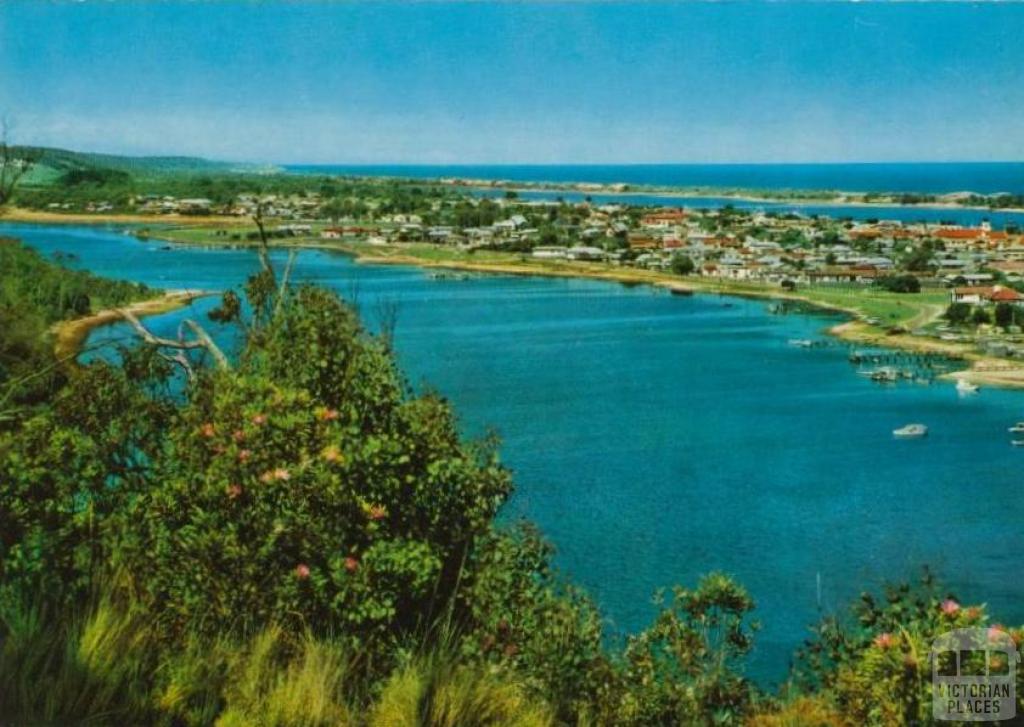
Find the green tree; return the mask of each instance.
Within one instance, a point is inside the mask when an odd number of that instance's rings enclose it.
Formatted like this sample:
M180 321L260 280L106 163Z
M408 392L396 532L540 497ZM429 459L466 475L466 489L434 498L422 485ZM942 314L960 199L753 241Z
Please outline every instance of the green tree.
M1014 324L1016 317L1016 311L1014 306L1007 303L999 303L995 306L994 313L994 320L995 324L1005 329Z
M972 308L969 304L961 302L958 302L949 304L943 316L953 325L961 325L966 323L970 317Z
M876 279L875 285L891 292L902 293L919 293L921 289L920 282L918 278L912 275L896 275L894 276L886 276Z
M695 265L692 259L686 255L678 254L673 256L671 263L671 268L673 273L684 276L692 274L695 269Z

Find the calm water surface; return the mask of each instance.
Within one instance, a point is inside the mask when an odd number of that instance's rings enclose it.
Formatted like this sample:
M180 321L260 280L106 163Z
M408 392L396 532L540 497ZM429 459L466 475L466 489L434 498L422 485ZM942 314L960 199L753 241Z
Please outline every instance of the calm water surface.
M553 165L291 165L285 168L297 173L341 174L432 179L451 177L529 182L579 182L687 187L705 187L782 190L839 190L865 192L920 192L941 194L968 190L981 193L1024 192L1024 162L953 162L946 163L722 164Z
M790 338L815 338L836 319L825 315L771 315L763 302L712 296L674 297L645 287L631 288L595 281L494 277L441 282L414 268L363 266L337 255L312 250L301 254L296 273L357 297L370 324L380 300L399 304L396 343L402 367L415 386L430 385L451 398L468 434L495 428L503 437L503 458L515 471L517 489L504 517L529 517L556 543L558 566L593 593L615 630L643 628L654 612L649 597L659 587L692 582L713 569L732 573L753 592L763 624L751 670L761 680L782 678L793 651L819 616L845 607L864 587L911 576L928 563L967 601L988 603L1003 622L1024 622L1024 583L1019 554L1024 551L1023 450L1011 448L1006 427L1024 416L1024 394L992 390L961 399L950 384L879 386L854 373L840 344L804 349L786 345ZM5 226L0 233L16 235L45 252L75 252L78 264L102 274L164 287L235 287L257 266L252 252L187 248L168 250L104 228ZM932 434L923 441L894 441L891 429L916 420L928 424ZM183 315L200 316L215 303L207 299L189 311L149 320L154 329L170 333ZM94 334L92 342L126 337L123 327L111 327Z

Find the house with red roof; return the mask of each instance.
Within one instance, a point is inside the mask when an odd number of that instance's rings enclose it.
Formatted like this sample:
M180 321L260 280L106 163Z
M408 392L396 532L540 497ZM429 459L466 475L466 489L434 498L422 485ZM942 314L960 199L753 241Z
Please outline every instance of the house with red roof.
M973 305L988 303L1009 303L1015 305L1024 305L1024 295L1011 288L997 285L995 286L962 286L954 287L951 292L951 303L965 303Z

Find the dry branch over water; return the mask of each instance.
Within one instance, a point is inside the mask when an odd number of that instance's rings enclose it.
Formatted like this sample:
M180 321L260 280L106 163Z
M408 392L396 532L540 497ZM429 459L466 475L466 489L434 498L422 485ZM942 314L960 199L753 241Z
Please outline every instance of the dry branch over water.
M91 331L102 326L126 320L125 312L137 318L167 313L185 306L199 298L217 294L216 291L190 290L169 291L160 297L136 303L125 307L107 309L88 316L58 323L54 327L56 356L61 360L73 359L79 351Z

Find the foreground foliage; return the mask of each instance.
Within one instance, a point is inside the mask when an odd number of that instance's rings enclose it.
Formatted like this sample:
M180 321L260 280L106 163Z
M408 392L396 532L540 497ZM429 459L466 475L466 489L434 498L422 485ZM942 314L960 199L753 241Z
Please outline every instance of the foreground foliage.
M61 372L54 364L48 337L48 329L58 321L91 313L101 308L120 305L151 296L153 292L142 285L108 280L84 271L73 270L45 259L37 252L12 239L0 238L0 365L0 428L14 420L22 407L38 404L62 380Z
M828 621L818 629L783 696L764 695L742 675L757 630L750 594L723 574L669 593L651 627L615 647L593 603L552 571L550 548L528 523L497 527L495 517L512 490L493 441L464 442L449 405L437 396L409 393L395 367L387 339L366 333L353 310L333 294L315 287L284 288L269 267L249 281L244 297L229 292L212 318L241 332L244 343L231 368L203 367L196 357L197 378L186 381L160 352L149 347L121 351L117 364L99 362L67 370L40 393L42 403L0 434L0 714L5 724L330 725L383 725L918 724L928 721L929 692L922 657L932 637L953 625L989 624L984 608L962 608L928 581L924 591L893 588L882 603L868 596L851 619Z

